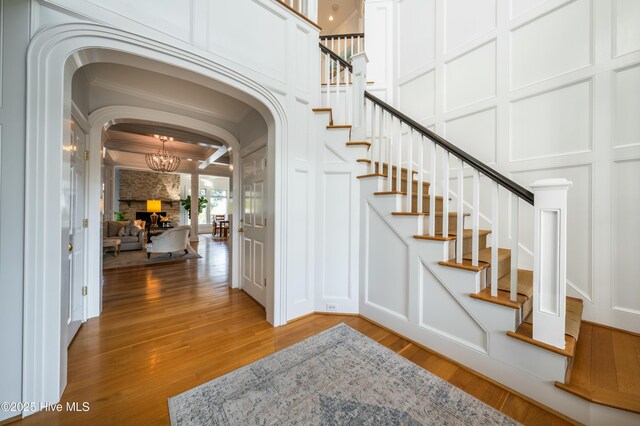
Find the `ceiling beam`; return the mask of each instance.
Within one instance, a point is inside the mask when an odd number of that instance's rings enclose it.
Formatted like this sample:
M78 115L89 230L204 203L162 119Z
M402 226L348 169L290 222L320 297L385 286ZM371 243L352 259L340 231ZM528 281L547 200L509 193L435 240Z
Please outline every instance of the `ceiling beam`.
M213 154L199 164L199 169L203 170L213 163L228 151L228 148L225 146L221 146L223 147L218 148Z

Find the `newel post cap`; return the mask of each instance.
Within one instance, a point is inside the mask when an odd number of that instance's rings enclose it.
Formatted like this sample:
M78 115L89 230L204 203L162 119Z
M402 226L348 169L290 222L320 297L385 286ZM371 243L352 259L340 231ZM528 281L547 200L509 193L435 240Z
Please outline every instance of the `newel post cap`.
M355 62L364 59L364 62L367 63L369 62L368 58L365 52L361 52L356 54L351 57L351 61L355 64Z
M572 182L566 179L562 178L553 178L549 179L544 179L536 181L530 184L531 188L535 191L548 190L567 190L573 186Z

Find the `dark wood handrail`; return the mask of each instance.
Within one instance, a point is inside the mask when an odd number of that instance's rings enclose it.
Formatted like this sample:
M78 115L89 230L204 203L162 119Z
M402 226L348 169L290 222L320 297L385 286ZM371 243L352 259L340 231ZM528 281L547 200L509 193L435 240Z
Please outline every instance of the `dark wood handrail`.
M340 63L351 72L353 72L353 66L334 52L323 45L319 44L321 51L325 53L330 55L332 59L336 60Z
M447 151L451 153L480 172L530 204L534 205L534 194L528 190L467 153L417 122L399 111L395 108L365 90L365 97L402 121L420 133L428 138Z
M319 25L310 19L299 11L294 8L290 6L283 0L275 0L275 2L279 4L295 14L299 17L301 18L321 31L322 29Z
M330 39L345 38L349 38L353 37L354 38L359 37L364 38L364 33L350 33L348 34L341 34L321 35L320 38L321 40Z

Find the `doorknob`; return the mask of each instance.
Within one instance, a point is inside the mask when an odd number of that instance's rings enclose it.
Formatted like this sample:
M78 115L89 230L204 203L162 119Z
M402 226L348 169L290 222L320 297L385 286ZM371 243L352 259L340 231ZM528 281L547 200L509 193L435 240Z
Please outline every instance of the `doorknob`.
M243 233L245 231L244 228L243 229L242 227L238 229L239 234L240 233Z
M68 243L68 250L70 253L73 249L73 245L72 243Z

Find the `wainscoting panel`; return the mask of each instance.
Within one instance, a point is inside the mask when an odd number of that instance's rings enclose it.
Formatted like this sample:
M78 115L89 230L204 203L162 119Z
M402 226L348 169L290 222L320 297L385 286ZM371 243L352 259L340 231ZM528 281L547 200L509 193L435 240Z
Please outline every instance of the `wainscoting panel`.
M640 25L637 24L640 22L640 3L636 0L612 0L613 8L613 17L612 21L614 38L614 55L619 56L627 54L635 51L640 50Z
M107 2L98 0L86 0L95 5L154 29L171 36L187 42L191 42L192 16L193 0L178 2L171 0L138 0L134 2L127 0L111 0Z
M488 334L455 297L445 284L434 275L425 264L421 262L420 297L420 312L419 316L420 326L448 338L482 352L487 353L488 349ZM453 317L456 321L450 321Z
M408 319L409 301L409 277L408 270L409 248L403 239L391 228L371 205L367 205L367 234L366 239L368 243L365 256L368 267L365 285L365 303L374 306L402 319Z
M230 1L228 2L217 2L215 7L211 7L209 11L209 24L208 45L211 50L221 54L225 57L255 69L260 70L268 76L282 83L286 83L287 49L287 37L286 19L285 14L258 3L261 7L247 7L242 2ZM236 20L228 19L229 16L243 16L245 24L240 26ZM250 49L238 48L238 40L243 40L243 44L252 48ZM253 26L270 29L267 31L255 31Z
M314 64L315 63L310 61L310 55L313 54L308 48L310 35L309 31L299 26L296 26L296 51L295 74L296 88L304 92L310 92L309 81L308 77L310 64Z
M412 36L408 34L399 40L398 47L401 60L397 63L399 76L403 76L422 68L433 62L435 58L435 32L420 32ZM424 27L433 27L435 24L435 0L403 0L398 3L398 24L402 27L411 28Z
M496 78L497 74L496 65L496 41L489 42L456 58L445 64L445 110L448 111L496 96Z
M309 240L313 232L313 230L309 224L309 200L310 195L308 191L309 183L309 175L307 171L303 170L296 170L292 182L294 187L293 190L296 195L296 202L292 204L289 219L292 223L292 229L297 230L295 237L290 238L290 249L292 253L308 253L309 245ZM289 280L292 284L288 289L287 297L289 301L289 305L293 306L307 302L311 298L312 291L310 284L309 256L299 256L301 261L294 265L290 265L289 270Z
M324 200L328 200L322 208L324 228L322 230L323 250L321 254L324 260L323 280L321 284L322 288L322 297L330 299L350 299L350 277L351 263L350 252L350 238L348 237L351 233L351 173L347 172L324 172Z
M510 107L510 124L509 153L511 161L528 160L584 152L591 150L592 130L592 83L590 79L513 102Z
M637 116L640 109L640 65L633 66L614 71L613 76L613 124L612 129L614 133L612 142L615 148L627 147L640 145L640 121Z
M613 309L633 314L640 315L640 292L638 288L640 273L640 240L637 233L640 228L640 192L637 187L640 180L640 159L630 161L613 162L612 200L613 204L612 209L611 262L611 304Z
M511 80L510 89L514 89L545 80L590 65L592 56L592 37L591 0L574 0L511 31L510 45L510 72Z
M449 0L444 2L445 14L445 52L449 52L465 44L474 40L492 30L496 27L497 19L496 2L501 0Z
M420 120L425 120L435 115L435 71L432 70L418 76L411 80L407 81L399 86L399 100L401 110ZM419 93L421 96L414 96Z
M486 110L470 114L444 122L444 136L449 140L462 148L476 158L488 164L495 164L497 156L497 113L496 108L491 108Z

